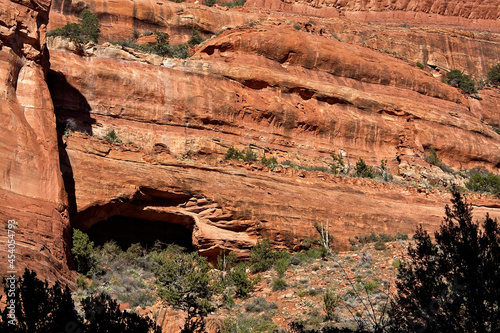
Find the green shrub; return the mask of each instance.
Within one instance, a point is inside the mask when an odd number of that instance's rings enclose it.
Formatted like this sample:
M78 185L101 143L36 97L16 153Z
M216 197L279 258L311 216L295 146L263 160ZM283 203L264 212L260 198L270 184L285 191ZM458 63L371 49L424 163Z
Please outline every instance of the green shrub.
M382 173L381 175L384 180L384 181L388 182L392 181L393 177L393 175L391 174L387 168L387 160L381 160L381 165L380 167L382 171Z
M264 155L261 159L261 163L270 168L272 168L278 165L278 161L277 160L274 156L269 158L266 158Z
M76 23L69 23L64 26L65 27L57 28L56 28L48 32L47 36L52 37L61 36L67 38L68 38L74 41L83 42L82 31L80 25Z
M424 65L422 63L418 62L417 61L416 65L418 68L423 69L424 69Z
M253 289L257 281L249 278L246 272L246 264L240 263L230 271L229 278L236 288L236 296L243 298L248 297L249 294Z
M221 3L220 5L223 6L230 8L239 7L243 6L245 4L245 0L234 0L225 3Z
M363 284L365 289L367 293L371 293L376 289L377 289L379 285L378 282L374 281L365 281Z
M435 149L431 148L428 155L425 157L425 161L433 165L437 165L442 162L441 161L437 155Z
M384 242L389 242L395 239L395 238L389 235L384 233L380 233L378 237L378 240L381 242L386 243Z
M401 263L400 259L397 259L397 258L393 260L392 265L394 268L399 269L401 267Z
M115 241L109 241L104 244L100 250L100 252L101 256L109 261L112 261L119 256L121 256L123 252L121 248L117 245Z
M397 233L395 237L396 240L408 240L408 235L407 233L397 232Z
M118 138L118 137L114 129L113 129L109 131L108 132L104 137L105 140L111 143L115 143L120 144L122 143L122 140Z
M241 152L243 153L243 160L246 162L257 161L257 153L255 153L249 146L245 151Z
M275 265L274 264L277 273L280 278L284 276L284 274L290 263L290 257L291 256L277 259Z
M73 229L73 245L71 249L72 254L75 262L77 272L87 275L95 274L100 272L99 267L99 258L96 251L94 247L94 242L90 241L88 235L77 229Z
M273 282L272 287L273 291L277 291L286 289L287 285L286 281L284 279L280 278L277 278L273 280Z
M233 147L229 147L224 157L225 160L233 159L236 160L243 160L243 153Z
M498 65L493 66L490 70L488 74L488 79L491 84L498 87L499 85L500 87L500 63L496 64Z
M197 45L204 41L204 39L203 37L198 30L194 29L193 29L191 33L191 36L187 44L189 45L187 46L193 47L196 45Z
M442 81L452 86L457 87L464 91L465 93L470 94L477 93L477 89L475 83L469 75L465 75L459 70L452 70L447 73L445 77L444 76Z
M89 286L87 281L84 276L85 275L79 275L76 280L76 283L78 288L83 290L87 290Z
M75 41L84 42L92 41L96 44L100 35L100 25L99 20L96 15L95 15L88 10L83 10L81 18L78 23L69 23L63 27L54 29L49 32L47 36L62 36L71 39Z
M500 195L500 177L497 175L490 172L485 169L477 168L473 168L469 173L469 181L465 184L468 189L472 191L479 192L490 193L497 196Z
M153 266L157 275L158 295L175 308L187 312L187 315L183 332L190 332L203 329L205 323L204 319L213 307L211 300L213 293L213 289L211 284L210 267L205 258L201 257L197 252L169 254L167 251L163 251L154 259L159 261Z
M333 157L333 162L331 166L330 166L332 174L337 174L343 172L344 172L344 167L345 167L343 159L343 156L341 152L340 151L338 155L332 154L331 155L332 159Z
M99 20L96 15L95 15L88 10L83 10L81 19L79 20L79 24L85 41L91 41L97 43L98 39L100 35L100 25Z
M374 175L372 167L367 165L363 160L362 158L359 158L358 162L356 164L355 174L357 177L370 178L374 178Z
M269 270L273 265L276 259L276 254L268 238L258 242L250 251L250 256L249 261L251 270L255 273L258 272L263 272Z
M211 7L217 3L217 0L206 0L202 3L205 5Z
M328 320L333 320L334 318L334 313L336 309L340 302L340 297L334 293L335 292L331 290L327 290L323 297L323 303L326 314L327 321Z
M449 173L454 173L453 169L452 169L442 162L440 158L438 157L436 151L432 147L429 151L429 154L425 157L425 161L440 168L443 171Z

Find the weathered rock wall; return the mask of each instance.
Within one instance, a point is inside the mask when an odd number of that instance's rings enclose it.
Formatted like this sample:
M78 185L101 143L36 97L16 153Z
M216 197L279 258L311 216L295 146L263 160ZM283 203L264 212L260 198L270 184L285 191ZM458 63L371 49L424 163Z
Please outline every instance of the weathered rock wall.
M83 228L106 219L111 215L133 216L148 220L160 220L167 224L172 223L190 225L194 247L213 260L220 249L232 250L242 257L248 255L248 249L261 237L268 237L278 246L299 250L305 238L318 238L314 223L328 221L335 247L340 249L348 247L348 237L374 231L394 234L398 231L413 234L416 225L422 223L426 230L436 230L442 220L445 205L451 197L444 191L421 191L392 183L381 183L373 180L337 177L319 172L311 172L277 169L273 171L239 163L231 164L195 158L189 161L181 161L162 151L152 154L150 150L124 144L118 145L76 133L66 139L67 151L73 170L78 208L74 223ZM476 205L475 213L478 218L488 212L494 216L500 216L498 212L499 201L473 195L472 200Z
M310 31L328 35L333 34L350 43L362 43L372 48L395 52L404 58L443 69L464 69L478 80L484 79L490 68L498 62L500 37L496 20L492 18L498 11L498 4L476 4L471 7L459 3L449 4L412 3L401 1L397 3L385 4L381 2L365 3L352 2L344 3L302 3L274 1L248 1L244 7L230 10L223 10L219 7L209 7L195 4L151 1L147 0L111 2L107 1L59 1L52 5L49 29L62 26L69 22L76 22L82 10L86 7L97 14L102 24L102 41L129 40L138 35L158 29L170 33L172 43L186 42L190 37L192 29L198 29L208 38L219 32L225 27L234 27L252 24L300 24ZM332 18L329 12L338 12L337 4L353 15L358 15L351 20L344 17ZM442 24L433 16L437 15L455 24ZM279 13L263 8L277 9L284 6ZM483 21L489 22L488 28L478 24ZM320 17L309 17L318 11ZM308 8L304 12L296 8Z
M0 179L0 211L2 225L12 219L19 223L15 231L16 253L15 267L20 276L24 267L36 270L42 278L48 278L53 282L59 279L65 279L68 275L67 259L69 242L67 201L59 167L58 146L55 125L55 116L50 94L44 77L48 69L48 51L45 44L45 37L50 5L50 0L34 2L2 0L0 14L0 106L2 134L0 140L0 169L2 173ZM0 274L7 274L7 232L2 226L1 243Z
M500 17L500 4L494 0L484 1L480 0L470 1L433 1L419 0L415 1L367 0L348 1L344 0L305 1L300 0L247 0L244 6L248 8L279 10L284 12L323 17L343 17L357 21L387 23L405 23L416 24L450 26L480 30L500 31L497 21Z
M430 147L434 148L447 164L459 169L482 165L497 171L499 154L498 135L483 120L491 106L471 99L401 59L360 46L297 31L291 27L271 27L232 29L201 46L193 59L186 60L164 59L109 45L90 47L82 57L71 52L72 47L59 39L52 41L52 70L49 79L58 118L62 123L75 122L74 130L91 134L87 136L76 133L67 138L65 165L74 184L74 225L84 229L115 215L181 224L191 231L194 247L212 259L221 248L234 250L242 257L260 236L270 237L275 244L297 249L305 238L315 236L314 221L329 221L339 247L347 247L347 237L370 232L412 232L418 223L433 231L440 223L444 205L449 198L438 191L421 193L401 185L330 176L318 173L278 169L271 172L261 166L236 166L216 163L231 145L240 149L250 146L260 155L276 156L280 162L288 160L303 166L329 167L332 154L343 148L353 166L360 156L372 166L387 158L392 173L406 173L409 167L417 167L431 174L434 169L422 160ZM497 201L475 198L480 214L489 211L494 214ZM124 144L114 146L100 139L113 128Z

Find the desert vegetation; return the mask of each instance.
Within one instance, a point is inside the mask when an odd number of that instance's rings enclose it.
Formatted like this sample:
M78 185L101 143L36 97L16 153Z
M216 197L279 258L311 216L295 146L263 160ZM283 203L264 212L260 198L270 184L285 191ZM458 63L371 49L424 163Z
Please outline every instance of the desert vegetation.
M108 294L114 294L120 302L142 307L150 306L157 297L170 306L183 311L187 317L182 332L203 332L208 314L215 311L225 319L218 323L220 332L234 332L236 326L239 332L277 332L281 329L274 318L286 318L288 332L407 332L416 327L424 327L433 332L443 331L450 324L457 333L461 324L467 325L467 331L495 332L500 324L495 314L498 307L498 263L500 252L500 229L497 222L486 216L482 223L473 222L472 207L458 190L453 190L452 206L446 206L443 223L432 239L420 226L411 240L404 232L393 235L372 233L351 238L352 249L342 254L332 251L335 239L328 231L328 225L316 224L318 238L304 241L305 250L294 253L276 249L267 238L260 241L251 249L248 261L238 261L233 253L222 252L216 263L209 263L195 252L189 252L176 245L169 245L158 242L148 250L136 243L124 250L111 241L100 247L93 244L83 232L75 230L72 250L77 268L82 274L77 280L78 300L83 310L82 315L75 312L69 292L59 285L49 288L27 272L19 283L33 284L44 290L40 297L70 304L64 316L70 316L80 325L94 325L88 315L96 305L116 312L117 304ZM131 327L139 327L136 331L155 329L152 324L131 313L120 312L119 320L110 325L117 325L125 331ZM304 309L302 313L289 312L285 299L295 300ZM409 251L402 257L392 258L394 246ZM391 262L384 272L377 268L390 258ZM430 304L436 304L431 313L425 312ZM475 304L482 304L480 309L471 306L469 300ZM391 286L391 279L396 281L395 288ZM268 288L269 292L262 294L263 288ZM483 276L479 284L476 276ZM103 314L103 323L107 320L107 315Z
M82 11L81 18L78 23L69 23L63 27L54 29L49 32L47 36L53 36L51 37L60 36L65 37L77 42L90 42L97 43L100 35L100 25L98 17L87 9Z

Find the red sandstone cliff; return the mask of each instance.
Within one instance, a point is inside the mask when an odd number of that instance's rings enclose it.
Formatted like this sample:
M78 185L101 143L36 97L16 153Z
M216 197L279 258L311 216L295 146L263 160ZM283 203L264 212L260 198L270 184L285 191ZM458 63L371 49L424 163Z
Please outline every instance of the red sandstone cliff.
M432 1L424 0L408 1L401 0L397 1L387 0L358 0L354 1L340 0L325 0L321 1L301 0L247 0L245 7L264 9L279 10L285 12L324 17L343 17L357 21L387 23L401 23L463 27L482 30L499 31L498 20L500 16L500 5L496 0L454 1Z
M0 183L0 213L2 224L2 232L0 236L0 269L3 276L8 270L7 253L7 231L3 227L11 218L18 223L15 233L16 251L15 268L20 276L25 266L36 270L42 278L47 278L53 282L68 277L67 259L69 242L67 201L60 172L54 110L50 94L44 78L48 69L48 51L45 44L45 36L50 5L50 1L27 2L22 1L16 2L2 0L1 4L0 17L0 79L2 83L0 90L1 133L0 146L0 168L2 172Z
M439 194L418 194L401 185L381 185L371 181L343 179L288 170L258 172L259 166L247 166L245 171L231 166L215 164L203 156L222 156L229 147L253 147L258 153L306 166L328 166L331 161L329 154L344 149L353 165L359 156L373 165L386 158L393 172L411 177L420 172L431 179L436 170L422 161L427 149L433 147L448 164L456 168L482 165L497 170L499 148L498 135L477 116L485 112L478 103L475 115L470 110L472 101L457 90L400 59L368 48L298 31L292 27L271 25L257 28L231 29L202 45L190 60L163 59L114 46L91 47L83 57L68 51L71 47L59 38L51 42L55 49L51 52L53 96L57 114L61 121L73 120L79 130L91 133L93 138L76 134L67 138L66 150L75 188L75 226L85 228L116 215L182 225L199 251L212 258L222 248L234 250L242 256L259 237L269 236L275 244L297 249L305 238L315 236L314 221L329 220L338 247L345 247L349 236L370 232L411 231L420 221L433 230L439 225L447 197ZM123 141L134 144L113 145L96 140L113 128ZM72 98L56 88L64 85L79 93ZM194 159L186 164L173 157Z
M445 163L457 169L482 165L497 172L499 165L500 137L492 128L499 125L498 104L500 93L495 89L482 90L478 101L439 81L440 70L460 67L480 79L498 59L500 39L493 24L498 19L498 5L484 2L476 8L455 4L429 6L429 2L368 3L362 2L286 3L249 1L245 8L226 11L194 4L139 0L131 2L88 1L84 2L55 1L51 11L52 28L76 21L81 10L88 8L97 14L103 24L101 41L122 39L156 29L171 33L173 43L187 40L193 27L212 39L198 47L191 60L166 59L111 45L87 46L76 55L72 44L59 38L51 40L51 70L48 75L51 97L44 80L48 62L44 43L49 3L35 10L17 3L6 3L2 28L1 77L5 84L1 101L5 131L0 148L4 172L1 187L2 218L20 218L19 239L23 262L52 279L59 271L67 271L68 223L66 195L59 172L63 173L74 227L86 228L116 216L163 223L174 231L174 237L189 237L195 248L212 259L220 249L231 249L244 256L259 237L269 237L275 244L297 250L304 239L315 236L314 222L328 219L338 247L345 247L349 236L372 232L412 232L419 222L432 231L439 225L448 196L440 191L357 179L334 177L326 174L219 161L228 147L252 147L257 153L304 166L328 167L332 160L329 154L344 150L353 165L360 156L372 166L387 158L391 171L409 180L461 182L422 161L429 148L435 148ZM475 196L476 214L491 213L500 205L497 199ZM60 124L76 131L58 143L62 161L59 169L54 111ZM116 146L100 139L113 128L124 143ZM429 65L423 72L413 65L417 60ZM490 28L491 33L470 31L473 27ZM340 17L383 23L377 26ZM407 21L416 26L394 26ZM157 224L149 233L161 232ZM144 235L132 229L131 235Z

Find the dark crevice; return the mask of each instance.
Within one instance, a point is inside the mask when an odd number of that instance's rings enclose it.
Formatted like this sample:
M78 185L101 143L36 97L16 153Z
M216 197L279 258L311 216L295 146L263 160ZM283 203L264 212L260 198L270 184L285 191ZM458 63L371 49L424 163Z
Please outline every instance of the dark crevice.
M106 220L97 223L85 231L94 243L101 246L105 243L111 240L115 241L122 249L126 249L135 243L140 243L143 248L151 248L157 240L169 244L174 243L185 248L190 251L195 251L192 242L192 228L181 224L171 223L167 221L153 221L129 217L125 216L115 215Z
M266 88L270 86L267 82L260 80L246 80L242 82L243 85L252 89L259 90Z

